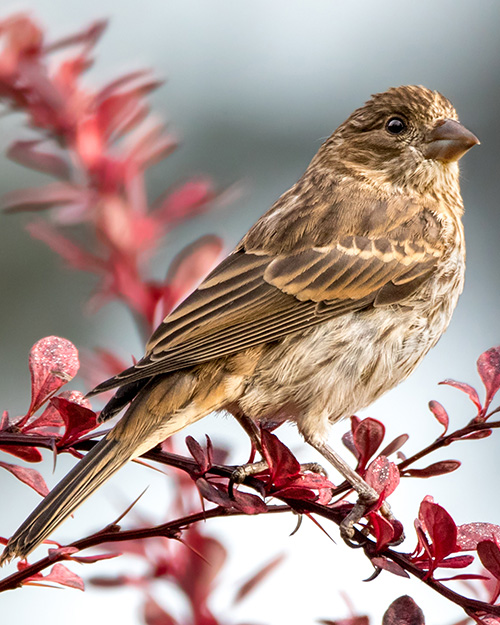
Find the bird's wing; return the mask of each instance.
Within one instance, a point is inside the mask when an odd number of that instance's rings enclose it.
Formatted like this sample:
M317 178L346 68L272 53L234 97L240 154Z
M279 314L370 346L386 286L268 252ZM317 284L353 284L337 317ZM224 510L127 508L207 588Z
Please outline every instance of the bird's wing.
M294 252L270 254L263 250L247 252L243 245L221 262L199 287L166 318L150 339L145 357L134 366L95 388L97 392L160 374L178 370L281 338L342 314L367 307L394 304L408 297L430 276L442 252L423 239L403 242L380 236L374 238L353 235L342 238L325 247L311 247Z

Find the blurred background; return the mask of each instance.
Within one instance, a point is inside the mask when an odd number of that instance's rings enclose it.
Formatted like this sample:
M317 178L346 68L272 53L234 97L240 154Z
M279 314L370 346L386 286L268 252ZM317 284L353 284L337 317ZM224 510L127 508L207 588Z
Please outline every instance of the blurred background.
M500 342L500 227L499 194L500 119L497 106L500 96L500 4L494 0L475 2L464 0L314 0L141 0L36 0L15 4L2 1L0 18L16 10L29 10L54 38L78 29L96 18L111 17L110 27L97 48L97 63L87 79L100 83L124 71L149 66L169 82L153 96L154 108L182 139L182 146L148 176L151 196L194 174L208 174L221 189L239 182L244 192L225 211L201 217L182 225L155 260L156 275L164 276L169 259L183 246L207 231L221 234L229 251L254 221L298 178L324 139L371 94L401 84L421 84L440 91L454 102L462 122L480 138L482 143L461 161L468 262L466 287L447 333L412 378L362 413L385 421L389 440L402 432L410 433L407 454L435 439L441 430L426 407L431 398L443 402L457 427L473 415L472 405L457 390L436 386L441 379L454 378L480 386L474 363L481 352ZM221 520L212 526L230 547L229 561L213 609L233 622L309 624L320 618L341 618L349 613L340 591L346 591L359 614L370 614L376 624L391 601L401 594L410 594L423 609L430 625L456 622L463 614L416 582L383 575L370 584L361 582L373 572L363 555L347 550L335 534L336 545L307 519L296 536L289 536L296 523L291 517ZM28 352L35 340L52 333L72 340L79 348L108 347L126 357L142 355L143 347L127 314L115 303L91 315L81 314L94 278L66 270L56 255L23 231L24 216L2 215L0 231L1 408L23 415L29 402ZM491 489L497 489L498 436L485 441L463 443L431 460L459 457L465 466L455 474L427 481L413 480L391 498L395 513L408 529L408 550L416 544L411 528L423 495L432 494L460 523L478 520L500 523L500 502ZM2 622L29 623L35 614L38 624L101 623L139 624L140 595L127 589L79 592L29 588L2 596ZM168 512L168 480L151 471L131 465L96 494L55 536L65 543L106 524L151 482L140 506L152 518L163 519ZM40 177L4 158L3 153L11 141L22 137L20 115L0 119L0 192L37 185ZM39 500L9 474L1 471L1 535L9 535ZM246 440L236 425L222 417L210 417L188 431L199 438L205 433L234 450L234 462L246 455ZM240 606L231 607L233 588L278 552L288 553L285 563ZM117 560L77 571L84 576L115 570L132 570L136 563ZM314 459L291 426L281 435L304 460ZM48 456L45 474L50 487L74 462L62 456L53 476ZM157 599L167 605L175 598L161 587ZM338 441L348 424L336 425L331 440Z

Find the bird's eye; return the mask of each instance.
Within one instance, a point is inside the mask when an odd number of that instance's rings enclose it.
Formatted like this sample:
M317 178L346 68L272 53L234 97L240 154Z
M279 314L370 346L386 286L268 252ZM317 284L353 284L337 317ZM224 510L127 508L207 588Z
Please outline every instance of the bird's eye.
M391 117L388 121L386 125L386 129L390 134L397 135L402 133L406 130L407 126L406 122L402 118L398 117Z

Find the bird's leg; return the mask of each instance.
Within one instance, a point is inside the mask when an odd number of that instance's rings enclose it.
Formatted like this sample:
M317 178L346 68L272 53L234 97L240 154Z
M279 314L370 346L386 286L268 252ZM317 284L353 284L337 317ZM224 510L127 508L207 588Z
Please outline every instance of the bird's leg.
M370 507L374 505L379 499L379 494L358 474L326 443L312 440L306 441L313 446L351 485L358 494L358 499L352 510L343 520L340 526L340 532L342 537L348 544L352 544L352 540L354 535L354 525L360 521ZM394 519L389 505L385 501L380 508L380 512L389 520Z
M236 408L231 407L230 411L243 428L250 438L255 448L264 459L259 428L255 421ZM257 462L249 463L236 467L231 476L231 483L243 483L246 477L252 476L268 469L268 463L264 460ZM327 473L319 463L312 462L299 465L302 471L309 471L327 476Z

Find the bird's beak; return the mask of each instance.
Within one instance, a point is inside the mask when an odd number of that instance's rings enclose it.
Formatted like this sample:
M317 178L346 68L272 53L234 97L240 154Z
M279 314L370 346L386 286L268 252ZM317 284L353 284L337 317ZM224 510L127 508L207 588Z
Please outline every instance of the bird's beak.
M444 119L438 121L428 135L423 151L425 158L438 160L444 162L451 162L459 160L471 147L480 143L476 136L457 121L450 119Z

